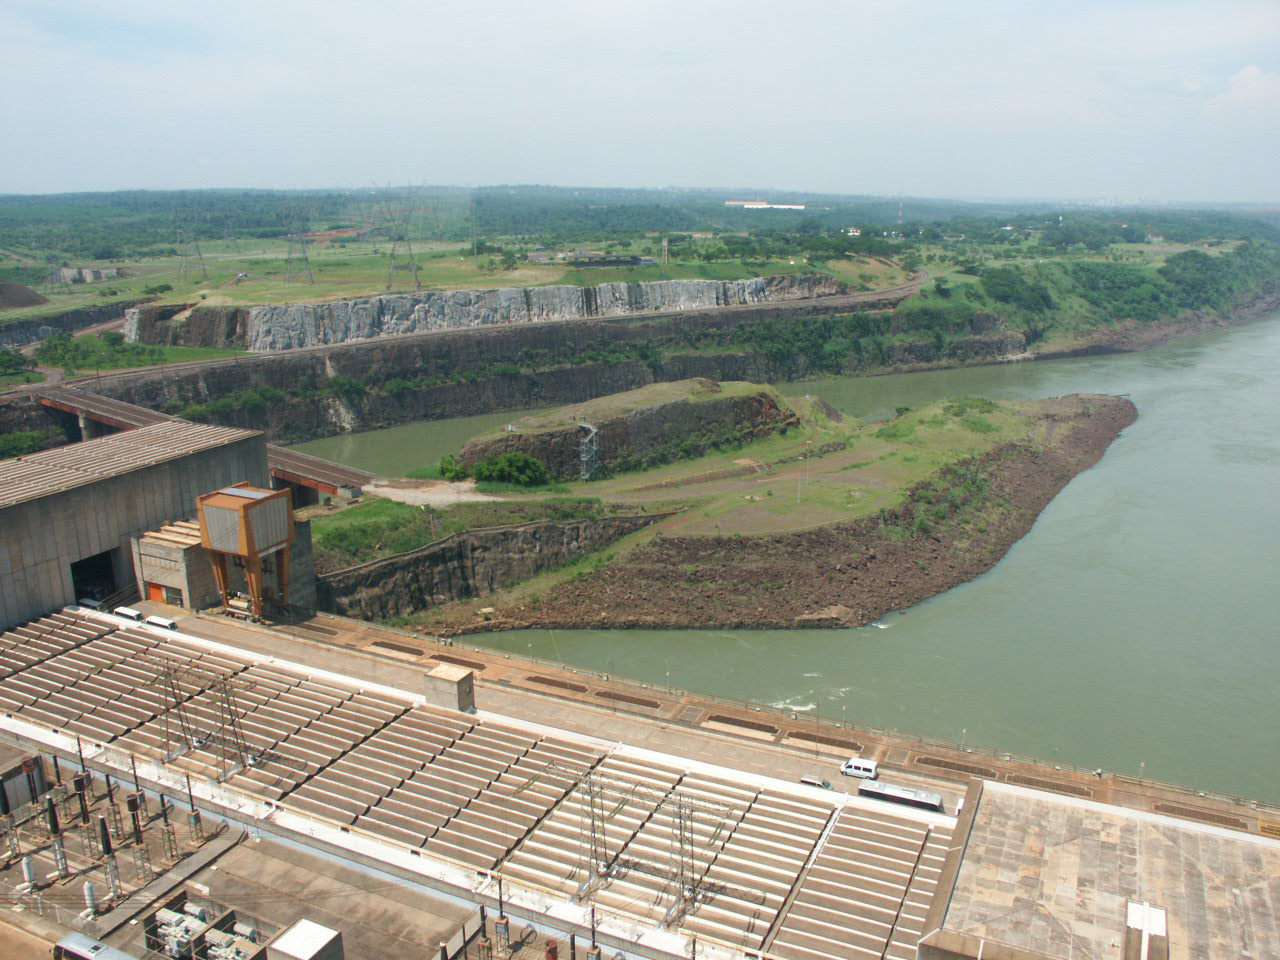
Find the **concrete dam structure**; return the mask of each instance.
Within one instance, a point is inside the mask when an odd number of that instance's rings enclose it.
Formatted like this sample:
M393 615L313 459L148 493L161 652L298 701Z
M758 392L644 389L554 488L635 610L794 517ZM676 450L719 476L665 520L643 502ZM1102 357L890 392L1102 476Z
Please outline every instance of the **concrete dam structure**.
M207 344L235 342L256 353L455 328L628 316L641 313L682 311L837 296L848 292L844 284L830 276L811 275L764 277L733 281L683 280L603 284L591 287L562 285L534 288L501 288L482 290L422 291L331 302L272 304L208 311L198 308L188 320L176 320L183 309L128 310L125 337L134 342L193 342L192 336L171 328L181 323L201 327L195 338Z

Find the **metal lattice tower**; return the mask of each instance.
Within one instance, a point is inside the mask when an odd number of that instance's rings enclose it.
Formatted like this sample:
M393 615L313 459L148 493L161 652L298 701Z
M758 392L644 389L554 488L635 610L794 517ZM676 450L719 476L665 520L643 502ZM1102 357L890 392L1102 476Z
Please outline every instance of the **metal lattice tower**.
M198 240L193 234L186 233L182 228L178 228L175 244L180 263L180 278L183 283L193 279L197 271L202 282L208 280L207 271Z
M401 199L392 199L390 185L385 188L381 200L374 206L379 228L384 231L391 246L386 285L387 292L394 290L396 273L408 273L414 289L421 289L420 269L412 245L412 238L415 215L419 212L413 203L411 195L406 195Z
M599 452L598 429L587 423L582 423L578 425L584 433L580 440L580 479L584 481L592 479L599 468Z
M686 797L675 795L669 805L674 820L673 829L673 853L675 864L675 877L677 892L677 906L682 898L692 897L695 891L696 877L696 839L693 829L693 808Z
M285 283L298 282L314 283L314 273L310 263L307 251L309 240L303 236L290 235L285 274Z

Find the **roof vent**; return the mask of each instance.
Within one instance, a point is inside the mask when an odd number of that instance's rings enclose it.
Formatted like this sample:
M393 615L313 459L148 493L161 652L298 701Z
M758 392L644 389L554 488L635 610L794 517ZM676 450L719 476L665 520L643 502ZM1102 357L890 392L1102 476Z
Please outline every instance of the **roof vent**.
M1168 960L1169 952L1166 912L1164 908L1142 902L1128 901L1123 960Z

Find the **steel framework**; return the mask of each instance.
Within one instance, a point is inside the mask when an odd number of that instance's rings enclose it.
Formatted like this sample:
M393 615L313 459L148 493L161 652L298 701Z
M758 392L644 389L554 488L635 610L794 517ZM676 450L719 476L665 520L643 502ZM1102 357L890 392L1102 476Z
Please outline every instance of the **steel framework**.
M209 670L197 663L165 659L158 667L154 684L163 704L164 758L166 763L193 749L207 749L221 757L219 780L225 780L243 767L252 765L260 759L249 752L240 722L240 712L235 699L239 682L234 675ZM212 719L191 711L192 702L206 694Z
M580 440L580 479L584 481L592 479L599 467L599 452L598 429L589 423L580 423L579 428L584 432Z
M578 788L581 817L579 864L585 875L573 897L579 901L589 899L612 879L631 869L665 880L674 886L673 900L663 918L663 926L677 925L710 891L728 889L707 883L706 874L727 826L741 819L742 812L732 805L713 801L674 786L665 791L628 777L552 762L515 792L522 790L548 775L572 780L568 793ZM622 857L643 825L664 814L671 818L671 855L668 862L660 863ZM634 801L650 808L640 827L614 850L610 849L607 826L626 806ZM697 837L697 824L714 823L710 836L703 842ZM762 901L762 896L752 891L734 891L741 899Z

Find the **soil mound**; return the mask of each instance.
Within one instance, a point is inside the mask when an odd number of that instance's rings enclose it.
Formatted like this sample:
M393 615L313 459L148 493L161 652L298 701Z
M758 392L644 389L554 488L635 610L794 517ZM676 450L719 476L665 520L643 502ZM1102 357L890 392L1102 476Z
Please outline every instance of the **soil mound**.
M0 309L40 305L48 302L47 298L28 287L17 283L0 281Z

